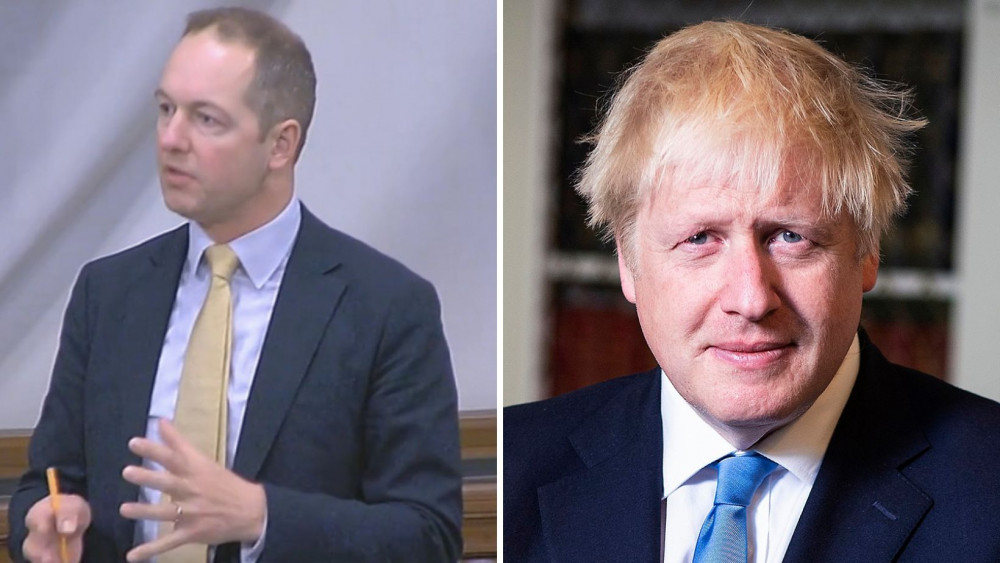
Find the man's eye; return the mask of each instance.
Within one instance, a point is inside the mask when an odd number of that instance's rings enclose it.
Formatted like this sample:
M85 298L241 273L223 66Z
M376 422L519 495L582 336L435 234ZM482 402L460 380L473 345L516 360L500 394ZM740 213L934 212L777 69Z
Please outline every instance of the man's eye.
M781 232L781 237L784 242L789 243L797 243L802 241L803 237L797 233L790 231L786 231Z
M701 232L689 237L686 241L687 243L697 245L702 245L708 242L708 236L706 232Z
M215 125L219 123L215 118L209 115L205 114L198 114L197 119L201 124L211 126Z
M173 109L172 105L165 103L159 103L157 107L158 107L158 111L160 115L166 116L171 114Z

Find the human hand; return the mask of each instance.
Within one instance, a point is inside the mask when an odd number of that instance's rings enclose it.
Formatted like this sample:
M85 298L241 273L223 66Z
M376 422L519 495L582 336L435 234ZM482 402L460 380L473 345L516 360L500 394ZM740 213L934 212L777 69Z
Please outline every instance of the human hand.
M52 507L51 498L47 496L36 502L29 510L25 518L28 534L22 545L22 551L26 559L34 563L60 563L60 536L66 539L70 563L77 563L81 561L83 549L83 536L91 521L91 512L88 502L78 495L59 495L59 512L55 512Z
M142 437L129 440L129 448L135 454L160 464L165 470L155 471L139 466L128 466L123 471L123 477L130 483L155 489L169 496L172 502L155 504L132 502L121 504L120 514L126 518L175 522L173 531L134 548L127 555L129 562L140 561L187 543L218 544L234 541L249 543L256 542L263 532L266 508L266 496L262 486L248 481L223 467L197 449L168 420L160 419L159 426L162 445Z

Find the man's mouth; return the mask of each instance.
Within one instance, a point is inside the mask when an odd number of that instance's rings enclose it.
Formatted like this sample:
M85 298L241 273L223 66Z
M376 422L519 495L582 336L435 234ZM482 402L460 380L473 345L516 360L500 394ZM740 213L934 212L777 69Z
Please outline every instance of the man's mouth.
M163 176L170 181L187 181L195 178L193 175L185 170L174 166L164 165L162 169Z
M794 347L794 342L784 341L764 340L760 341L736 341L713 344L709 349L716 358L728 363L744 369L758 369L768 367L776 362L781 360L789 354Z

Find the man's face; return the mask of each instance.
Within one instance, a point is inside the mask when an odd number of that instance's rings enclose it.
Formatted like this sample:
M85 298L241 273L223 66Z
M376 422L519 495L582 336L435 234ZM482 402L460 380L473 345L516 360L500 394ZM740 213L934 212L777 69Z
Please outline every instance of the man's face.
M673 185L647 197L638 213L635 243L636 273L619 258L623 290L629 301L635 303L646 340L664 372L683 397L714 427L727 429L776 428L802 414L825 389L842 362L858 327L863 293L875 285L878 264L877 257L858 258L856 229L850 217L823 218L819 189L800 178L784 179L772 197L763 196L755 190L723 185Z
M244 95L254 76L254 51L236 42L221 43L210 29L183 38L174 50L165 67L156 96L158 108L157 131L157 151L161 186L166 206L173 211L206 227L244 223L259 215L261 205L267 205L264 195L264 179L268 169L267 143L260 141L258 117L244 102Z

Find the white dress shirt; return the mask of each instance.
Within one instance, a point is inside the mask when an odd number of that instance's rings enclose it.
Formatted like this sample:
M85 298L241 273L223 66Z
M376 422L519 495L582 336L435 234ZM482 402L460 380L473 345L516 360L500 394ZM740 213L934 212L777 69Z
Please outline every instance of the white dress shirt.
M226 450L226 465L231 468L238 442L247 403L270 318L289 256L301 222L301 210L297 199L293 197L284 210L270 222L228 243L241 262L230 282L233 301L233 343L228 391L228 420ZM193 222L189 223L189 247L181 274L162 349L152 392L146 431L146 438L160 442L157 420L161 418L173 419L185 353L194 324L208 292L211 275L208 266L202 259L204 250L214 243L200 226ZM157 537L158 521L140 521L136 527L136 545ZM241 548L241 560L245 563L254 563L263 549L263 534L257 544ZM160 492L143 486L138 497L140 502L159 503ZM144 466L157 470L163 469L158 465L145 460Z
M780 465L757 490L747 510L748 517L749 563L781 563L816 477L832 434L856 379L859 365L859 342L856 336L842 364L828 386L810 408L800 417L761 440L753 449ZM688 563L692 561L695 547L702 525L714 505L717 471L711 464L737 450L710 426L679 394L666 376L662 374L661 417L663 428L663 481L666 507L663 534L663 563Z

